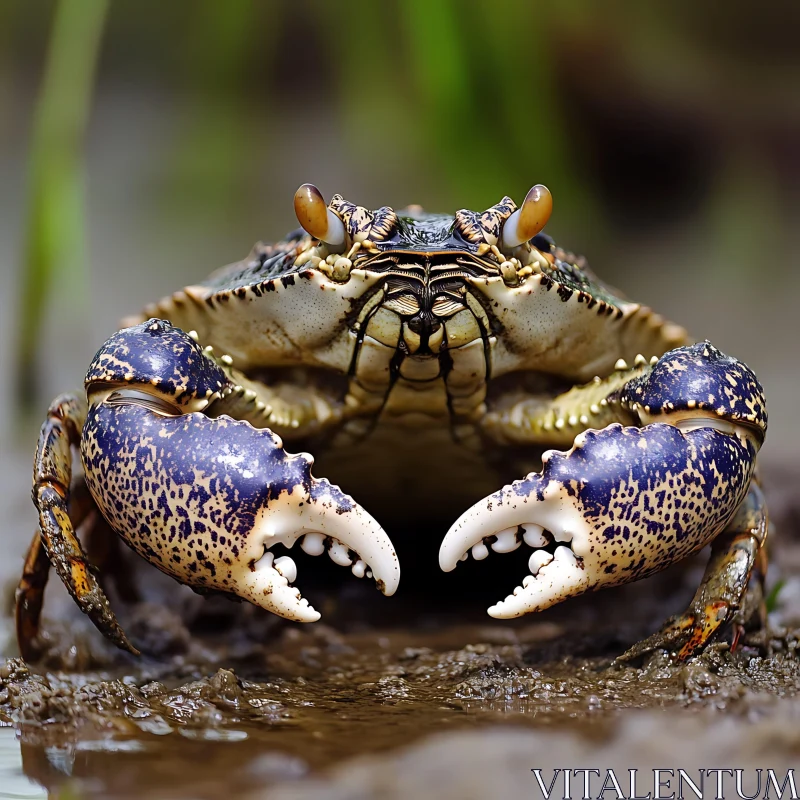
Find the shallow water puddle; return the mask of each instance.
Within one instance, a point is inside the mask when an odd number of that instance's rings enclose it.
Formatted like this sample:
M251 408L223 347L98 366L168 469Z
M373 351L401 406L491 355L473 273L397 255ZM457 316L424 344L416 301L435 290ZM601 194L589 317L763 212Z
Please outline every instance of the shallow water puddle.
M429 735L473 730L478 736L499 724L582 737L588 733L602 741L625 709L651 709L652 714L669 713L669 707L694 707L748 718L767 701L796 695L800 686L800 641L789 635L771 641L769 658L748 646L732 654L723 642L687 664L676 664L663 652L638 665L615 666L612 658L626 646L617 636L619 620L595 601L583 605L605 625L570 610L569 621L533 621L511 626L476 624L340 631L324 626L285 629L245 639L233 629L227 637L188 640L188 650L162 660L109 661L106 671L34 670L16 659L0 667L0 714L18 727L0 729L0 797L48 797L42 786L55 798L119 800L148 797L178 800L245 796L309 776L315 777L361 756L395 753ZM630 606L645 614L645 603ZM64 652L54 637L53 652Z
M48 792L39 784L24 774L21 747L16 731L10 727L0 728L0 799L5 800L47 800Z

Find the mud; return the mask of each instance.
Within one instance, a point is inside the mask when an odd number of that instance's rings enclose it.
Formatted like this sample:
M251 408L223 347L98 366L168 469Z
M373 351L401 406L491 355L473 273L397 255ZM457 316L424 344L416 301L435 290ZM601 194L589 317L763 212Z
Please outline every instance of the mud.
M744 720L773 714L776 698L795 697L800 683L800 662L794 653L800 644L794 634L772 639L773 655L763 658L747 647L733 654L722 644L686 665L675 665L661 652L641 667L615 666L607 656L578 657L561 655L565 638L556 624L542 624L499 636L475 627L429 632L397 632L342 635L322 626L308 633L289 628L258 658L245 659L232 669L177 662L116 672L35 674L19 660L9 660L0 670L3 719L18 726L24 771L52 791L70 785L86 797L139 797L146 788L152 796L197 797L229 796L317 773L357 756L388 751L430 734L507 724L539 730L550 727L564 735L579 729L582 736L602 738L623 709L713 708ZM577 648L586 647L586 640L567 637Z
M701 561L638 584L571 601L544 614L512 623L489 621L468 589L472 574L467 571L456 603L436 605L421 581L418 592L386 601L369 588L343 583L324 616L330 623L300 627L281 623L254 608L178 594L174 603L146 602L121 610L126 629L148 656L136 660L109 647L81 617L48 620L45 656L35 668L11 658L0 667L0 721L16 731L23 773L57 797L310 797L476 797L537 796L530 768L559 766L617 768L662 767L778 766L796 762L800 747L800 585L795 577L800 561L792 481L773 483L772 500L782 537L774 537L770 634L751 634L735 653L722 640L685 665L658 651L640 664L618 665L613 658L688 602L703 566ZM0 774L0 798L7 786Z

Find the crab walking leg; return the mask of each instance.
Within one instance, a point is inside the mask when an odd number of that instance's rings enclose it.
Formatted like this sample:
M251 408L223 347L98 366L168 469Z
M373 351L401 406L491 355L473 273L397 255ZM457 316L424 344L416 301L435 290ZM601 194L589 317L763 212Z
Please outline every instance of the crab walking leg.
M37 644L44 594L51 566L48 556L43 544L41 532L37 529L32 539L25 557L22 576L15 593L15 627L21 655L25 660L32 661L38 657L39 651ZM84 482L73 488L69 503L69 515L73 530L77 530L95 507Z
M371 569L380 590L390 596L399 582L399 563L390 541L376 521L336 486L311 476L312 459L308 454L287 455L279 438L267 429L254 429L250 423L225 417L210 418L200 413L164 415L133 398L98 403L89 410L83 438L83 454L87 483L109 524L130 546L159 569L189 586L233 593L283 617L302 622L316 621L320 617L293 585L296 569L291 559L275 559L268 549L279 542L288 548L309 532L343 547L344 556L351 551Z
M577 435L569 452L545 452L542 471L504 488L473 506L454 524L441 545L440 564L445 571L453 569L464 554L490 536L498 537L492 549L509 550L510 540L523 540L535 549L529 564L532 573L505 599L488 610L493 617L509 618L544 609L562 600L598 588L626 583L650 575L704 547L726 528L747 495L767 420L762 391L750 369L705 343L668 352L653 365L642 370L614 393L619 406L637 417L641 428L615 423L602 430L587 430Z
M79 607L105 635L120 647L138 655L138 650L130 644L110 608L107 597L97 582L77 537L69 509L72 462L71 447L80 445L81 431L86 414L86 402L74 396L66 395L56 399L49 409L47 418L42 427L34 463L33 482L33 500L38 512L42 546L47 557ZM41 596L36 600L36 593L44 588L42 556L32 547L25 565L33 569L32 585L19 596L24 606L18 606L18 627L21 622L25 637L38 628L38 618L41 607ZM20 639L20 649L27 648L27 640ZM25 607L26 600L31 600L30 607Z
M37 530L27 551L22 575L15 594L15 623L17 639L21 656L27 661L33 661L38 657L40 652L37 642L44 593L51 565L43 545L41 533Z
M714 635L727 624L735 622L743 609L752 573L757 568L759 580L763 582L766 566L763 562L768 528L768 515L764 495L754 480L745 499L724 531L712 543L711 555L699 588L686 611L669 619L659 631L632 647L616 660L631 661L661 647L676 651L678 660L686 660L701 650ZM757 599L763 604L763 590Z

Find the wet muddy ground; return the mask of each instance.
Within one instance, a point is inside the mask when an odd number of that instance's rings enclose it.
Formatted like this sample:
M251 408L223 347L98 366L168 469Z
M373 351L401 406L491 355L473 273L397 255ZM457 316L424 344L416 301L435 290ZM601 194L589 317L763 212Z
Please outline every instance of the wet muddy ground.
M0 756L0 796L48 796L20 793L20 771L52 797L123 798L309 797L473 797L538 796L531 768L580 767L774 767L797 764L800 748L800 539L792 479L768 481L778 535L774 536L770 635L752 636L734 653L723 640L687 664L675 664L661 651L638 664L619 666L613 658L687 603L702 570L702 560L638 584L571 601L544 614L509 623L483 617L484 600L466 569L455 600L444 604L426 575L404 595L386 600L371 588L344 581L322 609L327 624L286 625L251 607L198 598L168 583L148 590L151 602L121 609L123 624L149 655L139 660L116 652L66 604L47 621L47 649L41 663L29 667L13 657L0 666L0 720L16 733L0 742L2 754L16 752L16 761ZM509 582L500 556L494 594ZM54 611L59 609L59 587L51 585Z

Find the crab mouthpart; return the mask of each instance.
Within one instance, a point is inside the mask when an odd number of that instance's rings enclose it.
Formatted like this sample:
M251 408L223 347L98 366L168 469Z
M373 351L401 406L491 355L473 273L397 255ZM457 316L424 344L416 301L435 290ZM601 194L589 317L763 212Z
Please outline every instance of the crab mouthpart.
M287 555L276 558L270 549L279 543L289 550L299 540L302 551L315 556L327 552L333 562L341 566L349 566L355 577L372 577L383 594L390 596L396 591L400 576L399 561L389 538L377 522L361 507L326 480L312 479L311 491L307 493L300 487L282 494L256 519L252 537L255 551L247 564L248 570L239 580L241 595L252 602L284 618L301 622L316 622L321 616L302 596L294 584L299 573L295 561Z
M448 531L440 548L439 563L443 571L450 572L470 554L477 560L485 559L491 550L504 554L524 545L534 549L528 563L530 572L511 594L488 609L488 615L498 619L508 619L543 610L569 597L584 593L596 583L586 562L589 551L589 526L572 504L569 497L557 481L553 481L544 490L540 499L517 491L522 482L515 483L480 501L464 513Z

